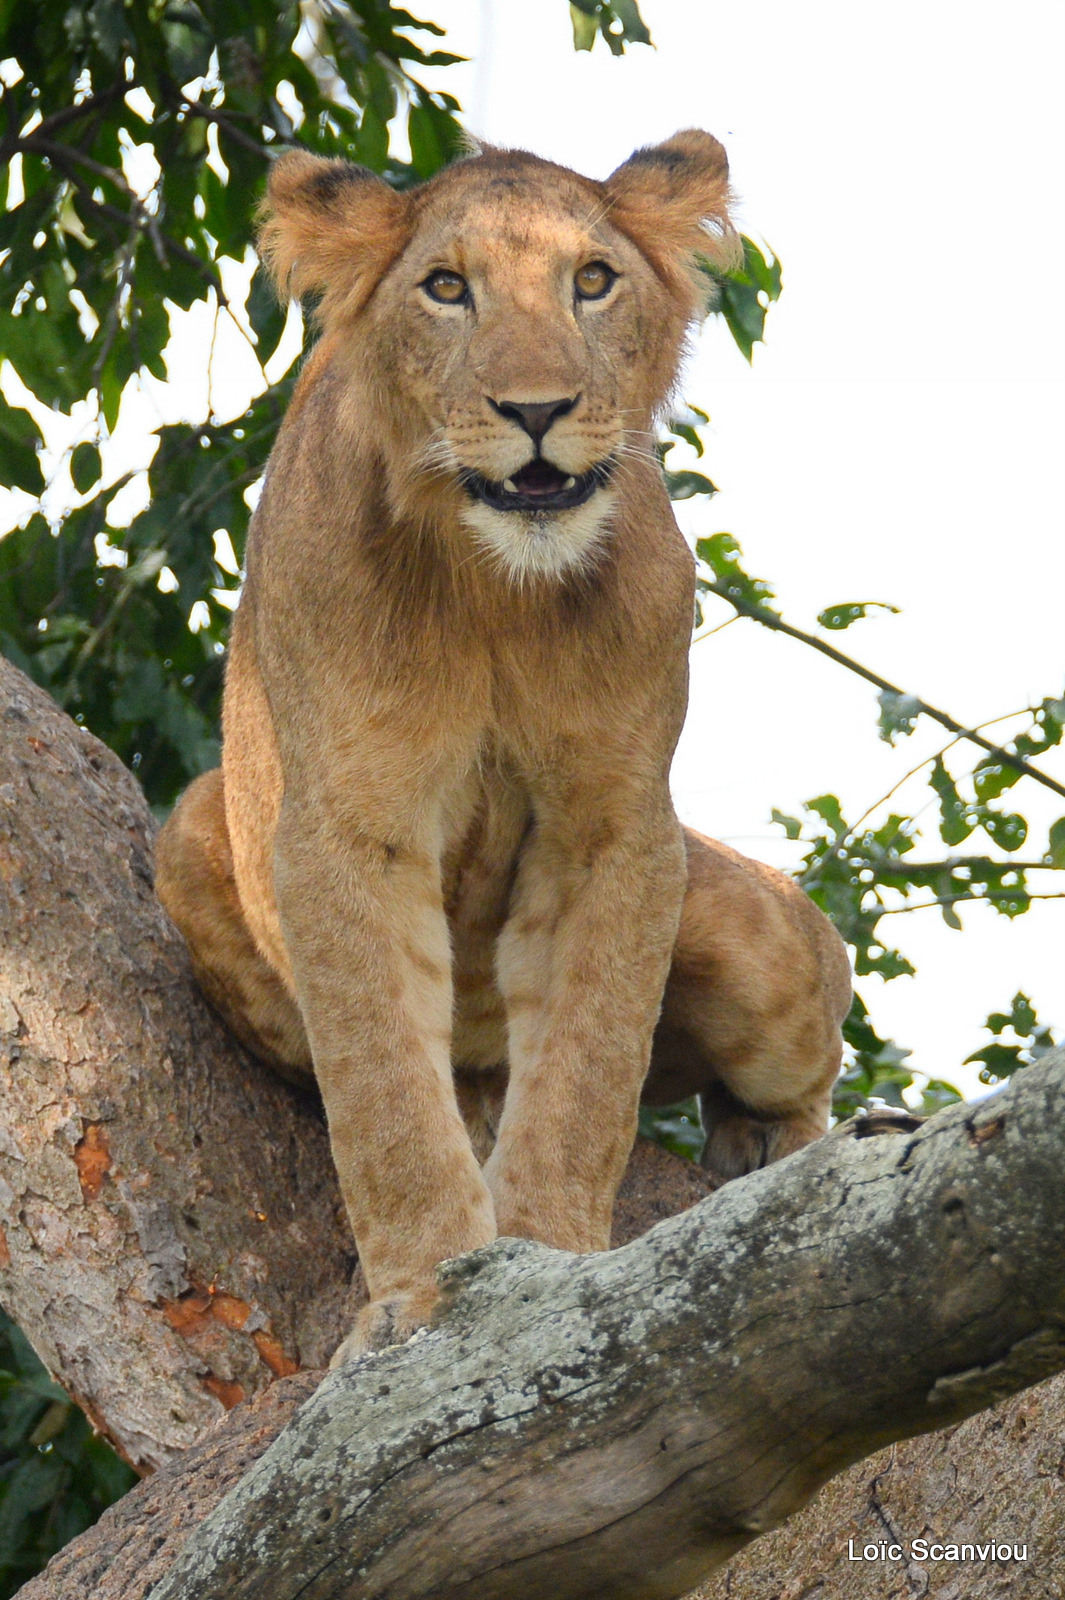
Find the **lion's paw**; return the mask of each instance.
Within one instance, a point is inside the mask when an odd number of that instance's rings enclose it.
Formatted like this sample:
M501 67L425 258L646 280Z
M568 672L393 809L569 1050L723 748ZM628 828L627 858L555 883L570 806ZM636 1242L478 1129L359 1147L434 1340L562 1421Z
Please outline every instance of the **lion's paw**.
M361 1311L351 1332L339 1346L329 1363L331 1369L336 1369L366 1353L405 1343L429 1322L438 1297L435 1284L431 1292L396 1294L372 1302Z

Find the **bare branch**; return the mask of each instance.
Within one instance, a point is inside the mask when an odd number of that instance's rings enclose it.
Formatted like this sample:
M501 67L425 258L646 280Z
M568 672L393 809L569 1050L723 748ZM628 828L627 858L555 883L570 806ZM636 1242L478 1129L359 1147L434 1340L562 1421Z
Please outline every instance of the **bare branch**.
M818 637L788 623L774 613L731 594L726 584L719 581L707 582L704 589L728 602L739 614L807 645L866 680L884 692L904 698L906 692ZM951 733L982 748L998 760L1065 798L1065 785L1022 758L985 739L976 728L967 728L941 710L913 696L914 715L923 714L938 722Z

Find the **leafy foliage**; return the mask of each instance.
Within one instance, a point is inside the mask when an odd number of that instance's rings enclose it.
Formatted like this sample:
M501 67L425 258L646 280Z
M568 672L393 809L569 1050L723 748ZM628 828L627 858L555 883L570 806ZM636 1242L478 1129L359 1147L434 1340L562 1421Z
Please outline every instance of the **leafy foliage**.
M722 314L737 345L748 361L752 361L755 343L763 341L766 316L770 304L779 299L782 289L781 263L772 254L767 258L752 240L743 235L744 264L723 273L704 262L704 269L710 277L716 291L716 309Z
M897 615L900 609L885 602L875 601L849 602L830 606L820 612L817 618L818 624L827 630L840 631L850 627L853 623L866 617L873 610L884 610Z
M697 569L696 586L696 612L697 626L701 626L704 619L702 597L709 593L717 594L737 607L745 607L747 613L761 618L778 617L779 613L767 603L776 597L772 586L766 579L750 577L740 564L741 547L730 533L718 533L697 541L696 554L702 569L709 569L710 577L705 570Z
M643 1137L651 1140L684 1159L697 1160L701 1154L705 1143L705 1138L698 1098L692 1098L686 1101L663 1107L640 1106L638 1132Z
M93 1432L81 1411L49 1376L18 1328L0 1310L0 1600L6 1600L72 1538L96 1521L102 1511L136 1483L136 1476Z
M636 0L572 0L570 10L575 50L591 52L598 37L602 36L613 55L622 56L628 43L652 44L651 36L642 19Z
M454 98L425 89L412 73L459 59L410 37L444 31L380 0L327 0L303 13L293 0L79 0L52 8L17 0L0 12L0 57L7 57L0 159L12 181L0 229L0 352L40 402L65 409L88 398L98 409L93 438L78 442L69 463L75 490L88 498L51 527L40 514L0 543L0 648L135 767L153 804L167 806L189 779L216 762L222 654L237 585L215 555L216 533L241 561L250 512L244 493L261 476L291 380L267 385L245 415L164 427L150 473L151 503L123 530L108 527L108 515L121 483L102 482L100 451L131 379L144 372L163 379L172 312L204 301L249 329L260 364L276 350L285 321L260 273L253 276L246 306L229 305L223 285L224 260L243 263L254 238L254 207L271 154L287 143L357 159L402 187L430 175L457 150L461 135ZM42 491L38 430L28 412L4 401L0 408L0 479L33 495ZM388 124L404 119L412 160L398 163L389 153Z
M1000 857L985 850L930 859L914 851L921 835L916 814L882 812L891 794L849 823L838 796L825 794L806 801L801 818L772 809L771 817L788 839L805 845L797 881L826 913L853 951L856 976L875 974L886 981L915 972L912 963L882 935L884 917L936 906L949 929L962 931L958 906L981 901L1011 920L1027 911L1033 899L1029 876L1065 868L1065 817L1050 827L1047 852L1032 862L1015 858L1029 835L1025 817L991 803L1022 780L1053 783L1028 763L1061 743L1065 722L1065 698L1048 697L1027 710L1028 725L962 775L953 777L944 757L966 740L988 746L977 729L967 730L914 695L885 687L878 695L880 734L890 741L911 734L919 717L928 716L958 731L948 745L921 764L938 808L941 842L955 848L979 829ZM850 1060L835 1090L835 1115L846 1116L878 1099L901 1107L903 1092L919 1087L905 1062L912 1052L878 1036L859 996L843 1029ZM703 622L702 599L710 594L728 602L736 613L822 649L816 637L783 622L770 582L750 576L741 565L742 550L729 533L697 541L699 622ZM1011 1014L995 1013L985 1025L997 1035L1011 1028L1016 1042L996 1041L967 1059L984 1062L983 1081L991 1085L1053 1046L1053 1031L1037 1023L1026 997L1018 995ZM828 607L817 616L821 626L839 631L877 607L895 613L896 607L868 601ZM924 1082L920 1105L928 1112L961 1097L952 1085L936 1079ZM883 682L832 647L832 658L874 682Z
M668 493L675 502L699 495L710 497L717 493L717 486L703 473L689 469L672 471L667 464L667 456L679 440L689 445L698 457L703 457L704 448L698 427L709 422L709 415L693 406L689 406L685 417L670 417L666 424L666 436L659 442L658 450Z
M992 1013L986 1020L984 1027L994 1036L992 1042L967 1057L967 1062L982 1062L980 1080L989 1085L996 1085L1011 1076L1018 1068L1032 1063L1054 1048L1055 1042L1052 1031L1047 1025L1040 1023L1030 1000L1025 994L1019 992L1014 996L1009 1013Z

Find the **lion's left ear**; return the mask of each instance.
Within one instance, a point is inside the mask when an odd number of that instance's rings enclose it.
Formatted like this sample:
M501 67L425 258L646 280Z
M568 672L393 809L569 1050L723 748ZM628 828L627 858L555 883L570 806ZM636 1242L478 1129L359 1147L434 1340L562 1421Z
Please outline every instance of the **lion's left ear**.
M700 257L723 269L742 261L742 248L728 213L730 198L727 154L718 140L702 130L691 129L679 132L662 144L639 149L605 181L604 187L611 200L609 220L634 241L660 273L669 281L690 283L692 270Z
M339 160L324 160L301 150L283 154L272 166L262 210L259 246L281 293L298 298L309 292L321 296L316 315L325 322L360 311L382 275L408 243L410 224L410 202L367 168Z

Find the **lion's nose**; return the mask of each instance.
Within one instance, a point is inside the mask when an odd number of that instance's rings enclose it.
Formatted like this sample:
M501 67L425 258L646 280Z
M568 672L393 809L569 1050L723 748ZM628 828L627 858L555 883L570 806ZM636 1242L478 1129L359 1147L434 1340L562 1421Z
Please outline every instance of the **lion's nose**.
M538 403L488 400L494 409L502 416L517 423L531 438L538 448L546 433L557 419L571 412L577 403L579 396Z

